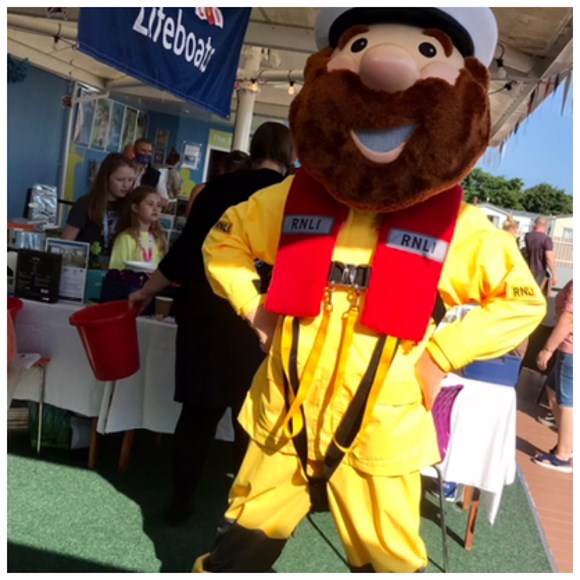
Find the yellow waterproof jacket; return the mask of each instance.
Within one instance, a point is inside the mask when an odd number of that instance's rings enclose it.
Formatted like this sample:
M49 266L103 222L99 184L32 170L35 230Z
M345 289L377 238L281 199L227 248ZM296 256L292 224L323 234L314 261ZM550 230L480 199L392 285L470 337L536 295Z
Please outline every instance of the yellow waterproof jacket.
M439 455L432 416L423 404L422 392L415 375L414 366L426 347L444 372L457 370L473 361L496 358L520 344L545 316L545 300L511 236L495 227L479 209L463 203L438 289L447 309L459 304L478 303L482 308L473 309L464 319L444 327L433 335L436 325L432 322L421 344L403 342L397 351L368 421L356 444L343 460L369 474L390 476L410 472L438 461ZM215 292L230 301L237 313L244 318L265 299L258 292L258 275L253 267L255 258L271 264L275 262L286 198L293 176L281 183L257 192L247 201L229 209L208 234L203 247L207 275ZM348 310L347 291L337 288L332 296L333 310L326 339L311 391L304 405L310 459L318 460L322 458L367 368L378 334L357 323L343 380L332 398L328 390L336 363L344 313ZM279 322L269 355L256 374L239 419L251 437L269 449L292 453L293 449L281 428L285 413L281 351L282 326ZM370 263L378 239L375 213L351 210L337 237L332 260L348 264L365 265ZM301 320L298 350L298 370L301 375L321 320L320 316ZM406 272L392 272L394 285Z

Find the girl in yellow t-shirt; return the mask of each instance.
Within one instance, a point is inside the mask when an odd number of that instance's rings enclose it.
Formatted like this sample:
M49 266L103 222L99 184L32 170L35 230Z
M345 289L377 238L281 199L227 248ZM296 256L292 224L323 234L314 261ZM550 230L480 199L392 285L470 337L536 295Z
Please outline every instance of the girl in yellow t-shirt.
M162 202L161 198L155 189L147 186L138 186L127 197L126 204L120 217L119 234L115 240L108 269L126 269L125 261L146 262L156 267L167 251L167 240L166 235L159 223L162 210Z

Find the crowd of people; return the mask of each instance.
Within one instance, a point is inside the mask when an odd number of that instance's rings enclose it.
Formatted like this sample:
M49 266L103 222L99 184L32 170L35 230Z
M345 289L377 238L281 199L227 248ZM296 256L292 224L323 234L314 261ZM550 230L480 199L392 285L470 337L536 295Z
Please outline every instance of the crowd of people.
M91 253L98 256L98 268L124 270L126 262L144 262L156 267L168 250L169 241L160 224L161 214L167 211L169 202L187 194L182 190L183 181L178 168L181 160L180 154L173 147L167 157L165 164L166 176L152 165L152 143L145 138L141 138L123 148L123 153L109 153L101 163L89 192L78 199L71 208L65 227L61 235L62 239L86 242L91 246ZM250 155L241 151L232 151L226 158L220 173L228 173L252 167ZM192 187L184 216L189 216L192 204L207 183L202 182Z
M132 145L126 147L122 153L110 153L101 163L89 193L79 198L71 208L66 225L61 235L63 239L87 242L91 248L91 254L99 256L100 268L124 269L126 261L144 262L156 265L165 253L167 244L159 223L161 213L168 203L167 188L160 172L151 165L152 144L148 140L141 138Z
M555 315L554 328L537 351L535 362L537 369L546 375L545 386L549 411L538 416L538 421L555 431L557 435L557 442L549 451L536 453L532 459L539 466L565 473L572 473L573 435L573 280L568 281L554 298L553 291L558 285L556 262L552 237L548 233L548 219L544 216L538 216L534 221L532 230L526 233L523 238L522 251L536 282L547 299L555 299ZM519 224L512 216L508 216L503 225L503 229L519 241ZM528 339L523 344L519 354L523 357L528 346Z
M200 184L192 190L187 208L187 223L169 250L167 238L159 222L168 198L178 197L181 191L181 179L177 171L180 157L174 148L167 157L168 179L166 185L159 171L151 166L151 143L141 138L120 154L110 153L101 165L89 194L80 198L72 208L62 236L66 239L84 241L101 248L109 269L124 270L127 262L146 262L157 267L144 286L128 296L130 305L144 311L154 297L168 288L176 288L173 312L176 322L175 399L182 407L175 433L172 468L173 494L168 500L167 518L174 525L186 521L195 508L194 495L219 422L229 406L235 418L240 409L253 375L265 356L253 331L233 310L228 303L214 294L206 279L201 250L205 236L228 207L244 201L254 192L279 182L293 169L296 158L289 129L281 123L266 122L256 130L251 141L249 154L236 150L228 155L218 175L207 183ZM231 469L236 472L246 451L247 436L235 419L232 425L235 436ZM271 269L266 263L256 263L263 285L267 286Z

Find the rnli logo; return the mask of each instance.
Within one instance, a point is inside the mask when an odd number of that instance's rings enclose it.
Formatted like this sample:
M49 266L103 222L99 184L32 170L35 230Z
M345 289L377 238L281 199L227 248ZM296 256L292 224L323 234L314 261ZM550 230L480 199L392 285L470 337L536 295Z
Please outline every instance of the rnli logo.
M424 257L438 262L443 263L447 254L449 244L445 241L422 234L404 230L394 229L390 233L386 245L389 247Z
M284 218L283 227L283 234L300 234L323 235L328 235L332 230L334 219L330 217L323 216L301 215L289 215Z
M535 297L535 292L533 288L528 286L524 286L522 287L514 287L513 290L513 296L516 297Z
M195 8L196 14L199 19L205 21L211 26L215 26L219 28L223 29L224 24L224 20L222 12L219 8Z

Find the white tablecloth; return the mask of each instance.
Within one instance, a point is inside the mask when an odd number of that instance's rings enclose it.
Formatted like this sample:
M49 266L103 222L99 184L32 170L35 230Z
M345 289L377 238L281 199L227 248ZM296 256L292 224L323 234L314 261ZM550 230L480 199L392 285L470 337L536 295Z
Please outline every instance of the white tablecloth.
M459 392L453 407L451 419L451 436L446 457L441 466L444 480L477 487L481 490L481 499L485 502L490 523L494 522L500 504L503 487L514 482L516 470L516 388L469 379L450 374L442 384L449 386L461 384L465 387Z
M51 359L46 375L45 403L89 417L99 417L100 432L104 424L101 409L106 384L95 379L76 328L69 324L70 315L84 306L61 302L53 304L24 300L24 306L17 316L16 331L19 352L36 352ZM174 323L157 321L149 318L137 317L137 326L141 365L140 370L132 376L116 382L113 399L110 406L106 428L107 433L143 428L160 433L174 433L182 404L173 401L176 327ZM13 398L26 400L39 401L40 372L23 374ZM228 408L218 426L216 435L218 439L233 441L231 414Z
M51 359L46 376L45 402L60 408L69 410L88 417L95 417L99 415L104 389L104 383L95 379L80 340L77 329L69 324L69 318L80 306L66 303L48 304L26 300L17 318L16 329L19 352L37 352ZM107 426L107 433L137 428L143 428L162 433L173 433L181 407L179 403L173 402L175 345L176 325L138 317L138 335L141 363L141 368L134 376L117 381ZM29 375L27 380L22 380L16 389L15 398L38 401L39 392L37 375Z

